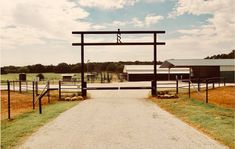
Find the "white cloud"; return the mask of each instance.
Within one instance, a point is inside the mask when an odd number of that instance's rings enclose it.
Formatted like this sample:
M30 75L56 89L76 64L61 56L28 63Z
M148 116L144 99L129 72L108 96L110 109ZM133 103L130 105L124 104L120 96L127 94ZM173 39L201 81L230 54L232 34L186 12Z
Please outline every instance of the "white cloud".
M91 27L95 30L101 30L106 28L106 26L104 25L94 25Z
M120 9L126 6L130 6L134 5L137 1L138 0L115 0L117 1L109 0L80 0L79 3L81 6L88 7L94 7L102 9Z
M196 28L201 32L205 32L203 33L206 34L208 33L205 31L210 31L214 30L214 34L221 37L234 37L235 29L235 18L233 14L234 14L234 4L235 4L233 0L225 0L227 1L216 0L210 1L200 0L194 1L196 0L187 0L189 1L182 0L178 0L177 6L174 11L169 15L173 16L177 16L182 15L186 13L195 15L208 14L212 15L212 18L208 19L208 25L201 26Z
M155 24L164 19L164 17L162 16L152 14L148 14L142 21L140 20L136 17L132 18L131 23L132 24L136 27L147 27L151 25Z
M127 21L121 20L123 21L117 20L116 20L110 23L104 23L100 25L94 25L100 27L102 28L96 28L99 29L109 28L120 27L124 27L129 26L134 27L132 26L139 28L148 27L159 22L160 21L164 19L164 17L162 16L160 16L152 14L148 14L148 16L147 14L143 20L138 19L140 18L135 17L131 18L132 19Z
M187 49L191 51L195 51L195 53L200 53L200 54L204 53L206 55L212 54L216 52L219 53L219 50L230 50L234 49L235 45L235 19L233 15L234 13L234 1L232 0L221 1L221 0L206 1L202 0L189 0L187 1L183 0L179 0L174 11L170 15L177 19L177 16L185 14L199 15L206 14L210 14L211 16L203 25L194 27L190 29L180 29L176 31L181 33L181 37L170 42L174 44L176 48L177 46L182 49Z
M143 0L144 2L149 3L161 3L166 1L164 0Z
M39 1L29 0L15 0L14 2L6 0L0 2L1 17L0 18L1 22L0 27L1 28L3 48L15 47L20 45L44 43L40 38L58 39L70 41L72 37L71 32L73 30L89 30L92 25L88 22L81 21L87 17L90 14L81 8L77 7L73 2L69 2L65 0L49 0L51 1L43 0ZM7 28L7 26L16 26L13 28Z
M147 15L145 18L145 23L147 26L158 23L160 20L163 20L163 16L153 15L149 14L151 15Z
M136 27L143 27L144 26L144 22L140 21L137 17L133 17L135 18L132 18L131 23Z
M127 23L128 22L122 21L113 21L112 24L114 26L125 26Z

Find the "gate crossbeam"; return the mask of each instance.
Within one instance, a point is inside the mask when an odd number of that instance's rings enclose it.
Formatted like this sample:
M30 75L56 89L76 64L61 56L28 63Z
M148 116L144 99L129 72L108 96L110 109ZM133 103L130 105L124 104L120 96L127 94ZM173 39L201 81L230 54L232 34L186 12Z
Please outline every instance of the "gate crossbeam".
M117 45L115 46L130 45L156 45L154 44L159 45L165 45L165 42L156 42L158 43L150 42L123 42L121 43L83 43L84 46L104 46L115 45L113 46ZM73 46L80 46L83 44L81 43L72 43Z
M154 34L152 33L159 34L165 34L165 31L122 31L118 30L120 31L72 31L72 34Z

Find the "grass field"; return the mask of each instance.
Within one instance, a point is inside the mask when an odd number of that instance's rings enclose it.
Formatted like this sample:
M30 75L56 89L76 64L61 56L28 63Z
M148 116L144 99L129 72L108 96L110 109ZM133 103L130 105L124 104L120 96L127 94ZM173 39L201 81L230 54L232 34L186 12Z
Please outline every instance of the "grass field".
M60 80L62 79L61 74L63 73L42 73L44 76L45 77L44 80L51 80L53 84L53 80ZM7 74L1 74L1 81L5 81L9 80L11 81L15 80L19 80L19 74L17 73L11 73ZM28 81L32 81L36 79L36 75L39 73L27 73L27 79ZM118 77L116 73L112 73L112 81L115 82L119 82L119 81ZM77 75L74 78L78 80L80 80L80 73L71 73ZM101 77L99 74L97 78L95 81L96 82L100 82L101 78ZM87 80L86 77L86 72L85 75L85 80Z
M215 139L224 144L232 149L234 148L235 137L234 134L234 109L232 108L228 108L211 104L206 104L203 102L199 100L195 99L189 99L184 95L177 99L159 99L151 98L151 100L162 108L176 116L190 125L196 128ZM219 94L216 96L220 96Z
M19 74L17 73L11 73L7 74L1 74L1 79L2 81L13 80L19 80ZM41 73L43 74L45 78L43 79L48 80L60 80L61 78L61 73ZM39 73L27 73L27 79L28 81L32 81L35 80L36 76ZM79 79L80 78L80 74L78 73L72 73L76 75L75 78Z
M80 101L66 102L61 101L56 103L48 105L43 107L43 114L38 114L38 111L33 111L24 113L19 115L12 120L2 120L1 123L1 148L4 149L8 149L20 143L26 138L34 132L40 127L44 125L46 123L58 116L59 114L68 109L76 105Z
M210 89L208 93L208 102L211 103L222 106L230 108L235 108L235 86L227 86L225 87L221 87L213 89ZM192 98L197 99L203 101L205 101L205 95L206 95L205 91L200 91L202 92L198 93L194 91L191 95Z
M21 93L17 92L13 92L12 90L11 95L11 117L15 118L14 117L25 112L28 112L33 110L32 107L32 93L28 92L29 93L23 92ZM7 91L1 91L1 118L2 120L7 118L7 111L8 95ZM52 103L56 103L58 99L58 93L54 92L51 91L50 96L51 96L50 101ZM48 104L48 100L47 96L46 96L42 98L42 104L44 105ZM35 104L36 108L38 107L38 104ZM36 100L36 97L35 98Z

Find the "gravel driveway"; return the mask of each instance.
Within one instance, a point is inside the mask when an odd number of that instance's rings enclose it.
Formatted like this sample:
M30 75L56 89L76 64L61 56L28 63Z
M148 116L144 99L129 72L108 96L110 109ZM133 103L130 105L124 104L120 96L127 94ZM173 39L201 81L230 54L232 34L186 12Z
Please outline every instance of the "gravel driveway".
M69 110L63 113L58 117L40 129L25 141L25 143L17 147L23 149L222 149L226 147L209 138L181 121L170 114L164 111L154 104L146 99L148 91L144 90L130 91L125 90L123 91L90 91L92 98L81 103Z

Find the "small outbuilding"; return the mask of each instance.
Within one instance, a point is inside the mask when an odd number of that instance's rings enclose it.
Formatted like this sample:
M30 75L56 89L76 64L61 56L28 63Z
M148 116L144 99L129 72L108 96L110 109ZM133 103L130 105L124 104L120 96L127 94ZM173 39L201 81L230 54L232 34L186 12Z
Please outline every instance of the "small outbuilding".
M26 79L26 74L24 73L20 73L19 76L19 80L22 81L26 81L27 77Z
M205 78L220 77L224 77L226 82L229 82L234 83L235 81L235 59L171 59L164 61L164 62L161 66L161 68L186 68L184 67L190 68L190 73L191 78Z
M129 81L149 81L154 80L154 66L152 65L125 65L123 71L123 76L125 76L126 80ZM181 79L188 79L189 77L189 68L160 68L160 65L157 65L157 80L163 80L161 81L168 80L175 80L176 78Z
M75 74L61 74L63 82L64 81L73 81L74 79Z

